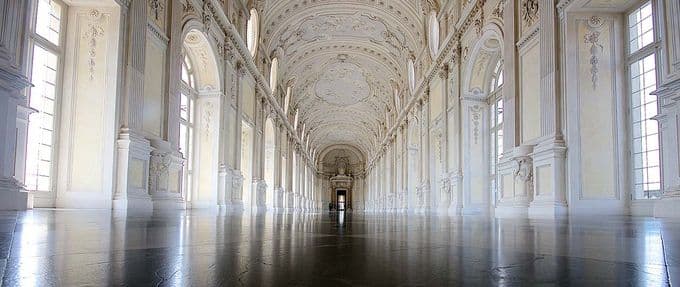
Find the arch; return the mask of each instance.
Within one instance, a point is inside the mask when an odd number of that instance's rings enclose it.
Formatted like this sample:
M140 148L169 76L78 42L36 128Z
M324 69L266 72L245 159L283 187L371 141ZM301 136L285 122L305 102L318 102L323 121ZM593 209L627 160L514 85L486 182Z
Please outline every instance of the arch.
M200 91L206 91L217 92L222 90L221 81L221 75L218 62L215 51L216 46L211 37L209 37L199 30L202 24L191 18L184 26L182 40L184 51L194 64L200 66L202 69L196 69L196 88Z
M503 36L501 28L496 23L492 23L485 26L482 31L482 35L473 47L468 60L464 65L464 70L462 82L463 92L479 97L484 97L486 85L485 82L488 78L493 68L491 63L495 64L498 58L502 58L503 50Z
M366 162L366 157L362 151L356 147L352 145L344 144L337 144L335 145L330 145L326 147L321 150L316 158L317 161L316 164L319 169L322 167L322 162L329 153L335 150L342 149L349 151L362 162Z

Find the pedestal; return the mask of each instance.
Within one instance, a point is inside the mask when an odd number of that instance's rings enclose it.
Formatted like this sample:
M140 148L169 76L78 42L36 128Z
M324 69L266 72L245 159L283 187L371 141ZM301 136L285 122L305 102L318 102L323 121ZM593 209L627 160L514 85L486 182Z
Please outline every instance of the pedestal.
M117 157L116 192L113 197L112 208L115 210L141 210L150 211L154 208L151 199L148 193L148 185L149 157L152 149L148 140L126 128L122 128L117 141Z
M561 140L550 139L540 143L535 147L532 155L533 161L533 169L534 185L533 200L530 204L528 214L530 218L556 218L567 214L565 172L565 162L566 148Z
M20 183L13 179L0 179L0 210L26 210L29 206L29 194L23 190L23 189L20 185Z
M667 218L680 218L680 208L678 208L680 205L680 186L676 186L664 191L664 194L661 199L655 202L654 209L654 217Z

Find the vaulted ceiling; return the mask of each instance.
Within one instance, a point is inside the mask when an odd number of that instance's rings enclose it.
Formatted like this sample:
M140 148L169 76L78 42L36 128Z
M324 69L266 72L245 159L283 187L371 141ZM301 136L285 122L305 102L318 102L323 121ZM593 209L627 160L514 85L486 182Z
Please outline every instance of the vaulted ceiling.
M406 91L407 60L424 48L425 38L424 16L420 1L410 0L268 0L263 2L261 34L265 49L280 60L279 76L286 82L293 82L291 107L299 109L299 120L304 123L309 136L310 145L318 151L335 144L350 144L367 153L375 146L379 131L384 126L387 113L395 113L394 98L395 90L401 93Z

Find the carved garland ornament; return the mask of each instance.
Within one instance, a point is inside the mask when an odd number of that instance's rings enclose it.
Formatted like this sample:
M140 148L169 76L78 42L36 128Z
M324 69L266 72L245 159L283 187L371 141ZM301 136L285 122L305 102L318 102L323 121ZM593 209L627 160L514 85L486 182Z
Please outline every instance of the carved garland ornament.
M88 57L89 79L94 80L95 76L96 66L97 44L98 39L102 37L105 33L102 21L103 16L99 10L91 9L88 15L89 20L87 28L83 33L82 38L88 41Z
M599 42L600 40L600 29L603 24L602 18L596 16L592 16L587 23L588 30L584 36L584 42L590 45L589 52L590 50L590 57L589 62L591 66L590 70L591 74L591 78L593 89L597 88L599 76L599 60L603 47Z

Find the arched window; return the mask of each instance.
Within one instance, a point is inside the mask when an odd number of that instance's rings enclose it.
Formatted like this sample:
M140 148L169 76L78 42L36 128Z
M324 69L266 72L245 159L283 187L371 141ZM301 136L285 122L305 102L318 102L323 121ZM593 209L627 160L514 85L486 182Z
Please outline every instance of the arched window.
M429 16L428 25L428 40L431 56L433 59L437 56L439 49L439 35L440 31L439 22L437 18L437 11L431 11Z
M277 87L278 77L278 58L274 57L272 61L270 69L270 88L272 92L273 93L274 93Z
M292 87L290 86L288 86L286 92L286 94L284 100L284 111L287 116L289 108L291 94L292 90Z
M294 117L294 121L293 126L294 124L294 129L298 130L297 129L298 125L298 112L300 111L296 110L295 113Z
M255 57L258 46L259 36L259 15L256 9L250 9L250 17L247 23L247 45L252 57Z
M182 64L180 92L180 104L179 149L186 161L183 168L183 179L182 194L187 200L191 200L190 192L192 185L193 163L193 151L194 123L194 104L198 94L195 83L196 81L192 63L190 59L185 53Z
M415 90L415 84L416 86L415 80L416 82L415 75L415 68L414 64L413 59L409 59L407 64L408 80L409 87L411 92L413 93Z
M490 146L489 148L490 154L489 158L490 162L490 186L493 195L498 189L498 181L497 179L498 163L503 151L503 100L502 96L503 70L502 60L499 60L495 66L491 77L488 100L490 109L489 113L490 141Z

